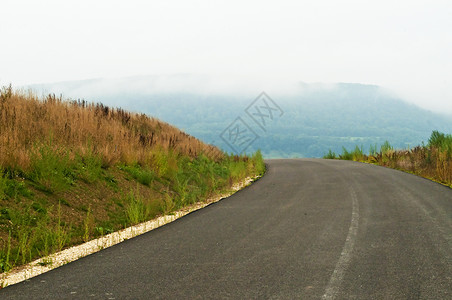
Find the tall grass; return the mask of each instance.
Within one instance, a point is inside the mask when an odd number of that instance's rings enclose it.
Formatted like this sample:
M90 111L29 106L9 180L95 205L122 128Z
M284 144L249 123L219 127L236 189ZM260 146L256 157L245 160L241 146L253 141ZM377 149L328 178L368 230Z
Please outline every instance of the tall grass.
M348 151L344 147L342 155L337 155L330 150L324 157L330 159L338 159L351 160L372 163L384 166L402 170L416 174L436 181L452 187L452 135L433 131L430 137L427 145L418 146L407 150L395 150L388 141L381 145L378 153L377 150L377 145L371 146L368 155L363 153L362 148L357 147L352 151Z
M53 95L40 99L31 93L15 92L9 86L0 91L0 273L39 257L45 256L75 243L85 242L97 235L123 228L208 198L216 193L229 189L232 184L249 176L262 175L265 171L265 166L260 150L250 157L225 154L217 148L206 144L161 121L146 116L83 101L66 101ZM120 191L125 185L130 192L124 195ZM95 197L100 188L102 192L101 200ZM85 194L86 199L78 195L82 189ZM71 200L77 202L77 206L71 206Z
M150 212L150 208L149 204L145 203L144 199L143 199L138 191L136 192L132 190L125 196L126 206L126 213L128 224L133 225L145 221L148 217Z
M35 257L40 256L45 256L51 253L62 250L70 239L69 227L61 222L61 211L59 206L55 215L57 215L56 222L51 219L47 211L36 211L30 206L25 206L22 210L3 208L0 215L0 223L4 224L8 229L9 234L7 243L0 250L0 271L7 271L16 265L23 264L30 261Z
M429 148L435 148L442 152L446 153L447 156L452 156L452 134L447 134L441 133L437 131L433 131L430 138L429 139L428 144Z
M149 163L148 157L150 152L158 147L167 150L172 150L190 157L195 157L203 153L212 159L218 160L224 157L223 153L217 148L206 144L168 124L143 114L131 113L121 109L82 101L65 101L60 97L49 95L41 100L32 93L16 92L10 87L3 87L0 93L0 156L0 166L26 171L32 169L36 156L49 154L39 152L42 141L48 141L51 137L51 145L58 145L60 154L66 152L68 159L73 160L78 155L84 157L93 155L101 158L103 167L111 166L117 163L131 164L136 163L143 165Z

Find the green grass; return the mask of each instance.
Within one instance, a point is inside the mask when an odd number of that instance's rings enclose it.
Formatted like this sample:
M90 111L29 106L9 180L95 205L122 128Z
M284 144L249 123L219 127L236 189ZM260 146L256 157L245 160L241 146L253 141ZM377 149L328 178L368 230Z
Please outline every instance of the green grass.
M123 170L129 174L136 180L140 183L146 186L150 186L153 181L155 177L155 176L154 172L146 168L141 167L138 165L132 165L130 166L124 165L119 168Z
M379 151L377 145L373 145L369 147L369 155L365 154L362 147L356 146L353 151L349 151L344 147L342 154L337 155L330 150L323 158L336 159L351 160L370 163L388 167L404 171L418 175L451 187L452 187L452 135L433 131L428 141L428 145L423 144L410 149L402 150L397 150L387 141L381 145Z
M437 131L433 131L431 136L429 139L428 143L428 147L432 148L436 148L443 152L447 153L447 156L450 158L452 155L452 134L447 134L441 133Z
M145 203L144 199L140 194L138 190L136 191L131 190L125 197L125 201L126 205L125 209L128 225L134 225L146 221L148 217L151 212L150 206Z
M0 201L10 198L13 199L17 199L20 197L28 197L28 198L32 196L32 192L27 188L25 183L22 178L16 175L11 172L6 172L0 168Z
M330 149L328 151L323 157L325 159L339 159L344 160L361 161L365 160L370 156L374 156L378 154L377 149L377 145L371 145L369 148L369 155L366 155L363 149L363 146L359 147L360 146L355 146L354 150L349 151L344 146L342 149L342 153L338 155ZM385 141L380 147L380 154L385 155L394 150L389 142Z
M89 147L90 151L84 155L77 154L74 169L74 173L76 173L78 178L88 183L93 183L97 181L102 178L103 173L102 164L102 158L98 155L94 154Z
M227 190L234 183L242 180L248 176L261 175L266 171L261 152L257 152L250 156L225 155L223 159L216 161L202 154L192 158L172 152L165 153L162 149L151 152L148 165L141 165L134 163L103 168L101 158L88 151L83 154L72 154L64 148L56 147L50 142L34 146L32 166L30 170L0 170L0 224L0 233L4 233L0 241L0 272L6 272L12 268L61 250L73 244L89 240L135 224L149 220L161 214L170 214L176 210ZM88 197L80 200L75 193L81 188L93 193L104 186L109 189L114 198L105 199L104 209L108 217L98 218ZM77 220L62 214L63 207L65 211L72 210L78 211L83 217ZM121 195L121 188L127 181L129 185L136 185L136 188L130 188L128 193Z
M6 272L10 270L13 266L11 260L11 232L9 232L8 239L7 243L3 247L0 252L0 272Z
M45 256L63 249L70 239L69 227L61 222L61 213L59 205L56 214L58 219L53 223L46 210L41 210L37 211L33 206L26 206L22 210L1 208L0 223L7 226L9 234L7 242L0 251L0 263L1 271L5 272L11 269L13 266L23 264L30 261L34 258L40 256ZM16 240L15 246L12 245L12 240Z
M35 146L32 152L32 157L31 170L26 175L35 185L37 189L50 193L54 193L66 190L73 184L76 177L74 162L69 159L69 151L53 146L51 142Z
M330 149L329 149L328 153L324 155L324 157L322 158L327 159L335 159L337 158L337 154Z
M77 180L81 180L87 183L94 183L103 177L102 158L98 155L94 154L91 149L85 154L76 153L74 158L70 158L70 153L67 149L54 146L50 140L49 142L34 146L32 153L31 171L24 171L26 177L34 184L34 186L38 189L51 194L67 190L74 185Z

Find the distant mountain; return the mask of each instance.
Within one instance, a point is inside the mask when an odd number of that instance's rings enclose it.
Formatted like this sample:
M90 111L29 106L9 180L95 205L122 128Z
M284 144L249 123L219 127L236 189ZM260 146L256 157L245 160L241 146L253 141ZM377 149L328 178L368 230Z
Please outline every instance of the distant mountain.
M340 152L343 146L349 149L356 145L363 146L366 150L369 145L380 144L387 140L399 149L417 145L427 140L433 130L452 133L452 116L442 115L425 110L401 100L377 86L345 83L330 85L300 83L288 93L276 93L256 99L261 91L257 91L253 96L235 93L209 93L198 89L192 92L189 87L193 83L199 87L207 83L205 78L195 79L181 75L176 79L177 87L173 90L167 81L163 86L160 77L141 77L111 80L100 79L84 81L32 86L34 90L58 93L71 97L82 95L87 100L117 106L151 115L179 127L194 136L231 152L262 150L265 157L322 157L329 149ZM247 136L237 139L237 134L244 131Z

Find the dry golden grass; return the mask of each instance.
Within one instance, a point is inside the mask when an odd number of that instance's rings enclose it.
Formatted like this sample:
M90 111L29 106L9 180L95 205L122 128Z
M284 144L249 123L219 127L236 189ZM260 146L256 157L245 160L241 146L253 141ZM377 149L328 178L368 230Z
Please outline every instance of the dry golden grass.
M423 147L419 146L409 150L392 150L385 153L380 153L375 155L365 156L361 157L360 161L368 162L409 172L441 183L452 187L452 156L448 151L439 149L435 147Z
M351 160L365 162L402 170L408 172L421 176L452 187L452 135L442 133L434 130L426 146L418 146L408 150L395 150L387 141L381 146L379 154L375 147L371 147L369 155L364 154L362 148L358 147L351 151L343 147L343 153L338 155L330 150L324 157L328 159L338 159Z
M53 95L49 95L42 100L32 93L12 91L11 87L4 87L1 92L0 99L0 167L25 170L30 168L32 150L35 145L42 143L48 143L69 149L70 155L83 154L89 152L97 154L102 158L104 167L110 166L116 163L138 163L144 165L152 164L152 154L154 150L171 150L191 157L195 157L203 153L213 160L220 160L224 155L218 148L208 145L170 125L157 119L149 117L143 114L131 113L118 108L114 109L100 104L95 104L82 101L67 101Z

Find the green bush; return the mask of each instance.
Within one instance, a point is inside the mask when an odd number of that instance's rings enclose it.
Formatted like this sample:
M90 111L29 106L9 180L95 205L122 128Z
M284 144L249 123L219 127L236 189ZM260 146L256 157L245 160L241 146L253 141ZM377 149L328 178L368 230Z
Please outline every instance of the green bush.
M369 156L376 156L377 154L377 144L373 145L370 145L369 150Z
M152 171L145 168L137 165L132 165L134 166L121 166L120 168L128 173L135 179L140 183L146 186L150 186L153 181L155 177L154 173Z
M22 180L18 180L17 176L13 176L17 179L11 179L10 173L6 173L0 169L0 200L3 200L7 198L17 199L18 196L30 197L32 194L29 189L27 189L25 184Z
M348 151L345 147L342 147L342 153L339 157L340 159L345 160L353 160L353 153Z
M452 134L449 134L441 133L438 131L433 131L429 139L428 143L428 147L431 148L436 148L447 153L449 159L452 155Z
M11 231L9 231L8 240L6 244L7 245L2 245L2 247L0 250L0 273L7 272L13 267L11 260Z
M138 186L136 191L131 190L127 195L123 196L123 203L125 203L124 208L126 219L127 225L134 225L151 219L156 216L159 212L160 208L157 201L153 201L145 199L140 193Z
M322 157L325 159L336 159L337 157L335 152L333 152L330 148L327 154Z
M169 167L168 158L168 154L162 149L158 149L152 152L152 166L155 171L158 175L160 177L166 175Z
M385 141L384 144L381 145L380 150L380 151L382 155L386 155L389 152L394 150L394 149L389 142L390 141Z
M356 146L353 152L352 151L353 160L356 161L360 161L364 159L364 154L362 145L361 147Z
M73 185L76 178L76 175L74 171L75 167L73 163L69 158L69 154L66 150L53 147L51 143L35 146L32 152L31 162L31 170L28 175L29 179L35 183L36 187L44 191L52 193L66 190L72 185Z
M84 155L78 154L76 159L77 161L76 169L78 174L78 177L87 183L93 183L102 178L103 173L102 166L102 158L98 155L97 155L90 151Z
M140 196L139 192L135 193L132 189L126 196L126 213L128 222L130 225L134 225L139 223L146 220L146 207L141 196Z
M258 150L252 155L251 159L253 164L251 169L250 172L255 172L259 175L263 175L265 172L266 168L262 154L260 150Z

